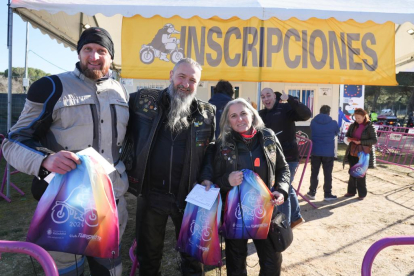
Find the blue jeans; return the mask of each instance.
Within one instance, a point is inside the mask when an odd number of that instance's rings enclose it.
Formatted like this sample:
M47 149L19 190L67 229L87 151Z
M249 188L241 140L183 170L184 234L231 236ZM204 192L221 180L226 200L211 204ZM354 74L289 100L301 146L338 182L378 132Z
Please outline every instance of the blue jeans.
M300 206L298 200L298 199L294 190L292 187L292 183L294 176L295 171L298 165L298 162L288 162L290 172L291 176L289 188L289 196L287 200L281 205L278 207L280 212L284 213L290 224L292 222L290 221L295 221L301 218L302 217L300 213Z

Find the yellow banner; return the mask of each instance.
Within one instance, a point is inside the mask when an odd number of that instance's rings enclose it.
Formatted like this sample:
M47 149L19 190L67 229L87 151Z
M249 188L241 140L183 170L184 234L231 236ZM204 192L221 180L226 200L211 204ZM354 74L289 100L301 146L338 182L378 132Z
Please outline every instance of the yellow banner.
M209 19L194 17L190 19L183 19L177 16L166 18L159 17L145 18L138 15L130 18L123 17L122 38L122 77L141 79L166 79L175 63L183 57L191 57L203 66L202 80L214 80L225 79L231 81L313 83L359 84L370 85L397 85L395 73L395 56L394 52L395 28L393 23L377 24L371 21L360 23L351 20L342 23L333 18L325 20L313 18L306 21L301 21L294 18L284 21L274 18L264 21L254 18L247 20L241 20L235 17L225 20L216 17Z

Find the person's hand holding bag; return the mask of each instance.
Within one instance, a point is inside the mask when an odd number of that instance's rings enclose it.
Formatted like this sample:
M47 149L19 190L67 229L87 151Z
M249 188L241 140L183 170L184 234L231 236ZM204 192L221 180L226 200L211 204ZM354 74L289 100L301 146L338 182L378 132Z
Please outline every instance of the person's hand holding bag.
M241 171L234 171L229 174L228 180L231 186L236 186L240 185L243 181L243 172Z
M284 202L284 198L283 194L280 193L276 191L274 191L272 192L273 196L273 200L272 198L271 203L274 205L272 206L282 205Z

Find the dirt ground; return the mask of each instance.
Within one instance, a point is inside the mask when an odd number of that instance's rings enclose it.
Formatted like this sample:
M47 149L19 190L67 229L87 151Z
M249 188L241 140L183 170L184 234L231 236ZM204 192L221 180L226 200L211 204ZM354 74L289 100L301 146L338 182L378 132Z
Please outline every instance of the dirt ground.
M330 276L347 276L360 275L362 261L367 250L376 241L385 237L400 236L414 236L414 171L394 166L378 164L376 169L369 169L367 179L368 196L362 201L352 198L345 198L348 177L347 168L342 169L342 162L336 160L333 175L333 194L339 195L337 201L323 202L323 179L319 186L316 199L312 201L319 209L315 209L302 199L300 199L301 211L306 223L294 229L294 242L283 254L282 275L289 276L311 276L315 275ZM0 240L19 240L24 241L36 204L31 198L29 184L18 185L29 194L23 198L14 193L12 204L0 199ZM394 246L386 248L376 256L372 269L372 275L379 276L414 276L414 246ZM23 255L3 254L0 260L0 275L35 275L29 258ZM173 224L169 220L162 267L163 275L171 276L180 275L177 266L178 255L174 249L175 245ZM124 235L122 251L124 267L124 275L129 275L131 263L128 257L128 250L134 237L135 219L135 197L128 194L127 198L130 212L128 229ZM259 275L258 259L252 242L249 243L248 269L249 275ZM308 167L300 192L305 194L309 186L310 167ZM206 276L219 275L219 270L212 267L206 267ZM226 269L224 265L221 270L222 275L226 275ZM35 265L38 276L41 270L39 266Z
M369 169L367 179L368 196L362 202L356 198L346 198L342 196L346 193L348 179L347 166L343 170L341 161L336 161L333 174L333 194L338 195L338 200L327 202L323 200L323 182L322 178L318 189L316 199L311 201L319 208L315 209L300 197L301 213L307 222L294 229L294 242L283 254L282 275L289 276L342 276L361 275L361 267L364 256L369 247L376 241L386 237L399 236L414 236L414 171L400 167L378 164L376 169ZM394 246L384 249L376 257L372 267L372 275L379 276L414 276L414 245L410 246ZM181 275L176 268L177 255L174 249L173 228L170 220L168 229L170 236L165 245L165 257L163 263L163 275ZM253 244L250 240L249 247L248 266L248 275L259 275L258 258ZM309 184L310 166L306 171L300 192L306 194ZM218 274L218 269L206 267L206 276L214 276ZM226 275L226 269L224 265L221 269L222 275ZM299 185L297 179L293 186Z

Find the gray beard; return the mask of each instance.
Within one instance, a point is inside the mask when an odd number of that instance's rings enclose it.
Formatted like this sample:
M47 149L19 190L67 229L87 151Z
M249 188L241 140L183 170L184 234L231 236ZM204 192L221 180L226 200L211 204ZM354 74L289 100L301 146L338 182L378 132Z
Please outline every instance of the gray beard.
M167 127L173 132L178 133L185 129L189 127L189 123L187 118L191 113L191 103L195 97L195 93L186 96L183 100L178 92L174 90L173 82L171 83L167 90L170 97L170 110L168 116Z

